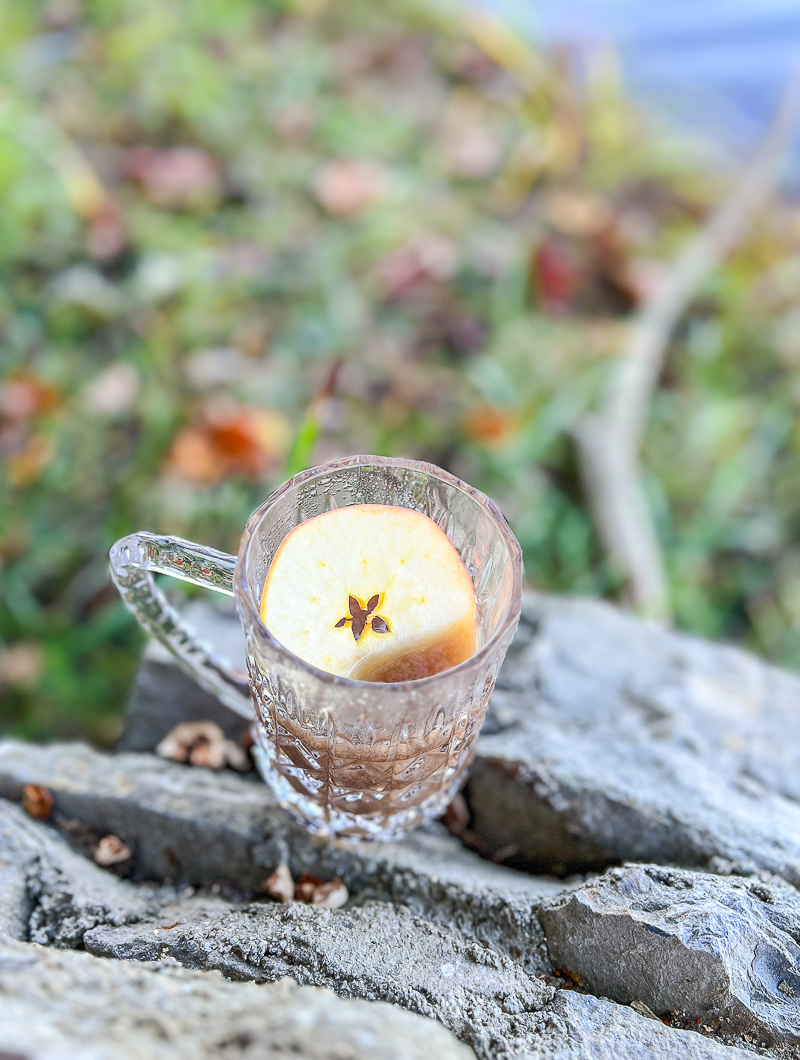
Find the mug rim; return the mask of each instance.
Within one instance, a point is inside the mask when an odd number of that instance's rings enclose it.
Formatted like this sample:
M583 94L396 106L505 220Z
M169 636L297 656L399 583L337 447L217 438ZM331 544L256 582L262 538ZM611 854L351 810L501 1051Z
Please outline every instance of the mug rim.
M494 632L474 654L457 665L422 678L395 682L379 682L381 690L407 690L423 686L480 665L495 647L498 641L519 620L522 590L522 552L519 543L505 518L492 500L472 486L430 462L399 458L368 455L355 455L303 470L282 484L251 514L244 528L233 576L233 585L237 601L247 609L249 619L260 631L272 648L311 675L324 683L341 687L363 688L377 683L333 674L305 661L287 648L273 636L261 618L260 602L255 601L247 581L246 568L250 549L255 539L255 531L264 516L286 493L310 479L347 467L366 466L402 467L432 475L465 493L485 509L498 526L509 548L512 571L512 591L507 610Z

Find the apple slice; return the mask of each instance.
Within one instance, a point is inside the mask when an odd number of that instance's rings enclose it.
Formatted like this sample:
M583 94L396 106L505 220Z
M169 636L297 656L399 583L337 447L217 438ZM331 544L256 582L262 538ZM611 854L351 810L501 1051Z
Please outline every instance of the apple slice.
M399 681L425 677L457 665L475 652L477 635L476 600L470 577L457 551L442 530L427 515L401 507L367 503L326 512L296 526L281 543L270 565L262 595L261 616L275 638L298 657L332 674L371 681Z

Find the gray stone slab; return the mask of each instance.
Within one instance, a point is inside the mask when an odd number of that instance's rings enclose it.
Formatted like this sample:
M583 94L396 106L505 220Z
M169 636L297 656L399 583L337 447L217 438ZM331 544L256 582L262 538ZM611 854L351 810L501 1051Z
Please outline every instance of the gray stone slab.
M718 857L737 863L742 869L765 868L800 884L800 679L735 648L682 635L645 622L602 602L528 594L524 598L520 631L501 671L477 753L468 792L473 812L472 828L486 852L501 852L514 866L558 874L604 868L627 859L707 867ZM151 750L168 719L170 723L209 715L207 704L200 709L196 686L161 654L158 663L146 656L128 714L128 732L139 731L135 746ZM202 636L224 652L237 654L238 620L195 605L191 617Z
M518 636L499 677L467 792L473 815L472 826L490 851L503 847L517 852L512 863L541 871L581 871L629 860L713 867L715 857L736 863L743 869L764 868L800 885L800 680L741 651L665 630L599 602L527 595Z
M753 1060L754 1053L738 1048L728 1047L694 1032L672 1028L610 1001L561 990L552 1004L535 1017L529 1017L529 1036L524 1055L532 1060Z
M754 1054L644 1016L612 1002L561 990L552 1001L546 987L482 947L461 943L421 920L386 906L371 906L351 912L318 910L298 905L287 907L256 906L222 916L185 902L164 910L160 923L113 928L96 927L84 937L90 952L108 957L147 960L170 957L187 967L220 969L227 978L265 980L287 975L304 984L325 984L341 996L384 1000L436 1018L473 1046L478 1056L546 1060L741 1060Z
M514 1035L511 1017L538 1010L553 996L552 988L525 973L517 963L478 943L468 941L408 912L381 902L353 910L326 910L295 903L285 906L258 904L220 915L189 901L163 911L160 923L115 928L99 926L83 936L87 951L99 956L144 960L173 957L186 967L220 970L229 979L273 981L288 975L302 984L329 987L340 996L385 1001L436 1019L486 1057L508 1050Z
M642 1002L654 1012L693 1026L697 1019L730 1040L742 1039L791 1058L800 1055L800 895L783 881L723 877L650 865L634 865L614 869L568 894L545 902L540 914L553 964L579 980L588 991L625 1003Z
M265 986L226 982L218 972L187 971L169 962L146 964L102 960L85 953L56 951L29 944L0 944L0 1055L28 1060L198 1060L260 1060L283 1057L295 1060L430 1060L466 1060L474 1054L437 1023L386 1004L342 1000L326 990L298 986L290 980Z
M45 785L54 793L56 813L84 822L103 833L119 834L132 841L138 877L158 880L179 879L193 884L226 881L257 887L262 871L251 857L251 848L267 836L286 829L286 818L265 786L254 779L240 777L228 771L216 774L202 768L184 767L151 755L103 755L81 744L36 746L13 741L0 742L0 796L18 800L25 782Z
M222 971L230 978L274 979L287 974L302 982L327 984L341 995L388 1001L432 1016L459 1033L484 1060L642 1056L716 1060L744 1055L694 1033L669 1028L613 1003L561 992L551 1002L552 988L536 976L551 969L537 915L543 899L559 893L559 882L532 878L480 860L439 828L424 830L398 844L324 844L293 828L257 782L135 755L111 757L74 746L39 748L6 742L0 749L0 787L18 795L24 782L49 783L57 816L64 811L103 833L114 822L148 863L158 863L162 843L175 841L178 852L187 828L197 838L208 821L210 843L199 843L189 863L200 875L221 864L216 842L228 843L253 879L272 866L272 859L288 856L294 869L343 871L353 894L350 909L330 911L302 905L278 906L264 900L243 906L206 894L178 899L176 889L119 880L68 848L54 828L29 819L17 806L4 805L0 821L0 900L6 931L58 946L82 946L118 960L98 962L68 984L48 949L21 946L33 979L44 976L50 993L45 1001L28 988L24 975L3 975L5 950L0 945L0 1048L15 1050L23 1042L26 1060L181 1057L183 1008L175 1014L174 994L190 995L189 1013L197 987L183 979L159 998L148 959L161 960L159 975L192 975L187 970L163 968L165 959ZM194 1020L202 1046L188 1034L193 1056L258 1057L294 1047L296 1054L340 1059L336 1051L314 1054L297 1027L302 1015L292 1010L278 1035L273 1022L227 1036L224 1052L215 1030L235 1025L226 1008L213 1020ZM793 890L780 880L768 886L781 898L767 903L769 929L788 938L800 919ZM116 982L117 970L135 956L148 977L129 987L137 1006L135 1017ZM420 1055L449 1055L430 1033ZM371 1038L373 1055L392 1056L389 1046ZM35 1017L37 1032L22 1040L23 1027ZM334 1049L325 1023L319 1048ZM207 1005L208 991L199 988L196 1012ZM80 1002L60 1000L73 987ZM251 996L250 1008L261 1012L265 1004ZM100 1049L105 1035L118 1052ZM731 887L767 885L733 880ZM96 1016L83 1016L83 998ZM170 1025L180 1028L177 1037L164 1034Z
M18 807L0 799L0 935L68 948L81 945L84 931L98 924L121 924L155 914L166 899L174 899L174 893L150 887L138 887L109 873L69 848L60 836L50 828L31 819Z
M290 821L264 784L252 778L181 765L142 754L105 755L81 745L35 746L13 741L0 742L0 796L20 798L23 783L46 784L54 794L56 812L87 823L101 832L122 833L133 846L138 878L208 885L225 881L245 889L256 889L281 861L288 861L296 877L306 870L324 879L341 876L356 903L370 899L388 900L517 959L532 975L548 971L537 913L541 898L564 889L557 880L534 877L483 861L438 825L418 832L399 843L329 843L314 839Z

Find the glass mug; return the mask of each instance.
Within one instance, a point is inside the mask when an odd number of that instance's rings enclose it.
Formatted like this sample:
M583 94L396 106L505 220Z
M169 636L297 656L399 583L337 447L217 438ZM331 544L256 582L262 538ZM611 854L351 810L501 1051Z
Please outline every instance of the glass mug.
M197 682L236 712L251 719L255 704L254 751L257 768L284 808L314 834L330 837L393 839L421 823L441 815L457 791L470 761L498 671L519 621L523 564L519 544L495 505L475 489L430 463L357 455L302 472L281 486L253 513L244 530L238 558L181 539L142 532L121 539L110 549L111 574L124 600L146 631L163 643ZM394 683L367 682L333 675L299 659L272 636L260 618L260 602L267 571L281 541L297 525L324 512L349 505L372 503L402 506L427 514L448 536L468 569L477 597L478 649L467 661L431 677ZM245 634L248 675L234 669L195 637L153 582L153 573L165 574L234 596Z

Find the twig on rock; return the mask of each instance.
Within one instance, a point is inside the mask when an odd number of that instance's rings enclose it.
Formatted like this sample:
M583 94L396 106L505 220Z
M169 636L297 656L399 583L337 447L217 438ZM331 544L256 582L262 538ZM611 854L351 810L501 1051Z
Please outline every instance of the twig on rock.
M586 415L575 429L582 479L594 522L606 554L626 580L629 603L654 618L666 620L670 614L666 573L661 549L640 481L639 455L651 395L657 383L672 331L704 279L739 241L756 214L768 200L777 179L778 165L800 115L800 70L795 70L789 79L769 131L728 198L721 203L679 254L668 274L636 313L614 378L596 411Z

